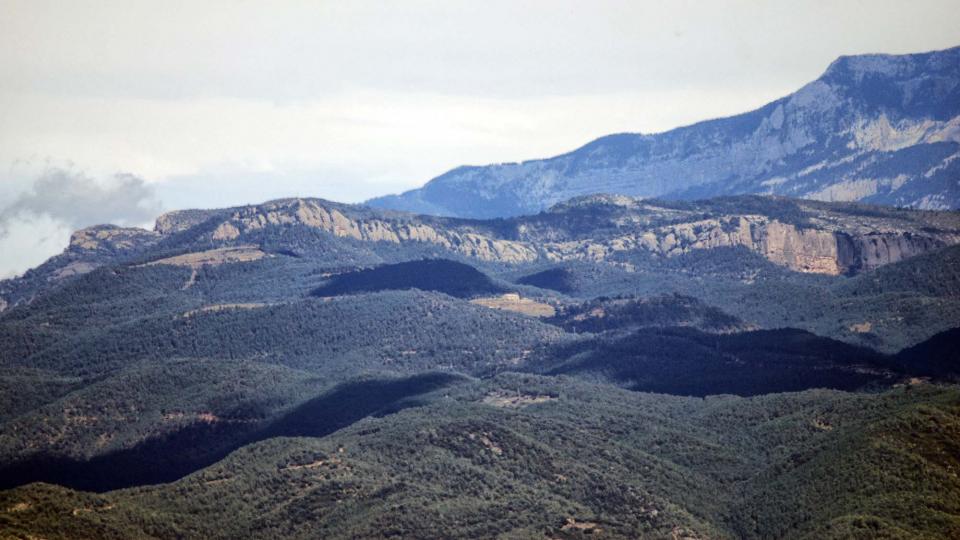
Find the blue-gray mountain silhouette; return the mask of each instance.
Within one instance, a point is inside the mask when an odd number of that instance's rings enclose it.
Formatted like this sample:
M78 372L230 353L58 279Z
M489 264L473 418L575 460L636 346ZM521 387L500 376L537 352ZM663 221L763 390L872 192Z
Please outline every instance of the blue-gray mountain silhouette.
M506 164L460 167L435 178L419 189L371 200L369 205L431 214L478 218L500 217L535 213L574 196L596 193L614 193L646 197L690 199L733 194L772 194L832 201L858 200L871 203L934 209L960 208L960 47L941 51L906 55L869 55L842 57L832 63L823 75L794 93L748 113L703 122L657 134L617 134L599 138L574 151L553 158Z

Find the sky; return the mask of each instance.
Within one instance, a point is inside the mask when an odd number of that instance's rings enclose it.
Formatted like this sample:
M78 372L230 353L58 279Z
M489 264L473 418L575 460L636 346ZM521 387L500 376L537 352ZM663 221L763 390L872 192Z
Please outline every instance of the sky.
M819 76L834 58L844 54L921 52L960 45L960 12L954 0L713 1L395 1L276 1L0 0L0 278L17 275L64 249L73 230L100 223L150 227L157 214L173 209L238 205L291 196L315 196L349 203L413 188L458 165L516 161L564 153L602 135L619 132L658 132L701 120L743 112L790 93Z

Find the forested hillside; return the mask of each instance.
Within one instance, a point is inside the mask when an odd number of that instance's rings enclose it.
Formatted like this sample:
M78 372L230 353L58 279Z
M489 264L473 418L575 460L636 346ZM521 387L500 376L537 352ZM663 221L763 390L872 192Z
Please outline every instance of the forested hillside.
M333 275L329 283L311 291L314 296L325 297L372 291L417 289L440 292L459 298L467 298L504 292L504 288L495 284L491 279L471 266L453 261L440 259L433 259L382 265L378 267Z
M272 438L243 448L217 464L172 484L92 495L38 483L0 494L0 525L11 534L113 538L147 537L266 538L434 537L487 538L498 536L580 538L688 537L695 538L951 537L960 533L960 487L956 475L960 424L957 389L922 385L875 393L810 391L745 399L727 396L704 399L637 393L560 378L505 375L486 381L461 384L424 395L422 403L383 416L361 420L326 437Z
M950 347L960 322L957 215L750 197L676 203L595 196L564 203L542 214L509 220L473 221L412 216L314 200L285 200L219 211L175 213L162 218L153 232L104 227L79 233L66 253L0 288L12 304L0 314L0 489L0 529L16 537L437 537L437 531L461 537L814 537L876 534L949 536L957 531L951 502L958 365ZM827 478L844 478L828 509L817 503ZM923 481L937 483L937 493L922 490Z

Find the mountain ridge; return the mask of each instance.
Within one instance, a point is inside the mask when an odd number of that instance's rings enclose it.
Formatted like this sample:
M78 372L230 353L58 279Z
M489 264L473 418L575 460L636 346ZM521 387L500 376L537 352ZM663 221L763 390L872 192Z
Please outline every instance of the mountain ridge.
M828 203L764 196L740 196L689 202L647 200L621 195L591 194L564 201L539 214L505 219L485 220L438 217L331 202L320 199L293 198L224 209L176 211L159 216L153 231L104 225L74 232L67 250L20 277L0 282L0 299L10 308L67 278L118 262L194 266L237 259L298 255L298 250L334 250L330 255L348 265L384 263L383 256L406 259L416 251L420 258L453 256L484 263L516 265L578 261L600 261L629 266L632 257L667 257L723 247L744 247L789 270L813 274L853 275L960 242L960 216L957 212L902 210L848 203ZM307 247L295 248L285 236L296 231L312 231Z
M699 198L731 194L764 193L829 200L860 200L881 204L927 208L956 208L960 203L960 191L954 182L960 171L960 46L948 49L908 55L881 55L843 56L832 62L822 76L792 94L740 115L703 121L654 134L624 133L607 135L556 157L505 164L458 167L409 192L370 199L369 205L431 214L483 218L531 214L576 195L606 191L646 197Z

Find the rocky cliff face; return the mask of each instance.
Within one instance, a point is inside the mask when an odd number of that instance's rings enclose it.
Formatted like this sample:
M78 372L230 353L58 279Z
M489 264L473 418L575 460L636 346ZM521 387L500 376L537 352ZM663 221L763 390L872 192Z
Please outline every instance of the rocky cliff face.
M957 232L920 235L906 234L898 232L872 232L864 236L852 236L846 232L816 229L802 228L763 216L746 215L742 216L730 216L671 225L611 238L545 243L541 252L543 256L553 261L576 260L607 260L620 251L643 250L663 256L673 256L699 250L726 247L745 247L760 254L772 262L795 271L835 275L857 273L960 242L960 236Z
M151 250L162 241L165 250L156 257L169 257L170 252L199 255L218 249L253 249L262 255L258 235L269 230L302 227L327 232L332 244L344 239L374 254L387 245L394 251L425 246L479 261L512 264L570 261L625 262L633 253L667 257L724 247L745 247L782 266L795 271L834 275L855 274L960 242L960 213L886 209L876 207L758 197L741 197L680 204L647 201L625 196L597 195L570 200L537 215L500 220L469 220L424 216L310 199L289 199L223 210L174 212L160 217L153 231L102 225L75 232L66 251L19 278L0 282L0 301L14 305L67 277L89 272L101 266L151 258ZM420 257L420 251L412 250L410 257ZM333 259L324 264L339 264Z
M515 263L537 260L537 251L527 244L501 239L479 232L471 227L453 226L443 221L435 222L409 215L369 213L357 208L314 200L295 199L272 202L262 205L246 207L230 212L210 236L215 241L232 241L252 232L271 226L300 225L321 229L337 237L372 242L404 243L419 242L434 244L459 254L484 260Z
M777 217L776 213L732 213L729 208L712 208L708 205L683 210L622 197L594 197L559 207L544 214L498 222L453 220L393 213L373 212L364 208L303 199L286 200L235 209L221 214L222 221L209 234L214 242L239 242L265 227L299 225L320 229L338 238L396 244L427 243L467 257L512 264L540 261L607 260L622 252L641 251L669 257L696 250L743 246L778 264L796 271L838 275L868 270L960 241L960 216L954 213L893 213L876 216L851 216L830 209L830 205L796 207L796 216L804 216L805 223L798 225ZM773 201L772 209L795 206L791 201Z
M637 196L687 199L746 193L774 194L828 201L857 201L932 209L960 208L960 87L960 47L938 52L900 56L872 55L839 58L821 77L789 96L742 115L704 122L655 135L621 134L600 138L570 153L548 159L487 166L458 168L430 181L423 188L370 201L375 206L439 215L485 218L535 213L568 198L591 193L620 193Z

